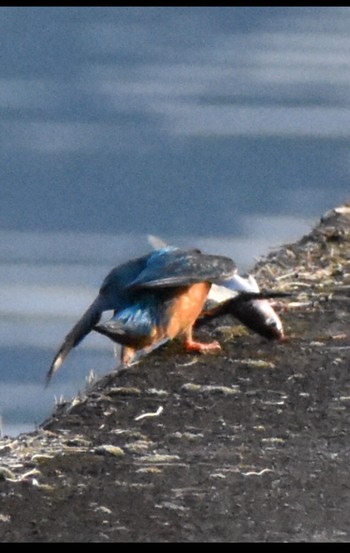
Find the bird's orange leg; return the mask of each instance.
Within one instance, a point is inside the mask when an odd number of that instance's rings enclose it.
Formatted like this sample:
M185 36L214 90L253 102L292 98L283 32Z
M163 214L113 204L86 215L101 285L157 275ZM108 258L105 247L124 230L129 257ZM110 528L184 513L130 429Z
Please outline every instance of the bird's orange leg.
M123 345L121 355L121 360L123 365L128 365L129 363L135 355L136 351L136 348L135 348L124 346Z
M208 343L204 343L193 340L192 333L192 327L186 331L185 336L185 347L186 351L193 352L198 352L205 353L213 351L216 351L221 349L219 342L215 341Z

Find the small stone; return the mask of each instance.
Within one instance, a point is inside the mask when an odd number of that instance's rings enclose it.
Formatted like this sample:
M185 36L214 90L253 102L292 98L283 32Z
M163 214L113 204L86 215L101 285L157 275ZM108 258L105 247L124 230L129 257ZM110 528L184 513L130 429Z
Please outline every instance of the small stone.
M99 446L94 450L96 454L103 455L110 455L118 457L122 456L125 454L122 448L110 444L107 444Z

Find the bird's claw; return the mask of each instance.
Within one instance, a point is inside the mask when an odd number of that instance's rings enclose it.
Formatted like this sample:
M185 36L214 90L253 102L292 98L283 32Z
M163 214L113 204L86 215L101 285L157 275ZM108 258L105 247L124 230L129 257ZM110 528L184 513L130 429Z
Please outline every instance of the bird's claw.
M208 343L203 343L194 341L190 340L192 341L187 341L185 345L186 351L191 352L209 353L209 352L221 350L221 346L220 346L219 342L215 341Z

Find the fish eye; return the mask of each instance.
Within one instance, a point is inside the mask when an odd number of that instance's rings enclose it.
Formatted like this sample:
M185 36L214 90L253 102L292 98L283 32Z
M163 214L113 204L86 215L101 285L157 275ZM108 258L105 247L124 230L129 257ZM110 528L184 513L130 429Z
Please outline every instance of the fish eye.
M266 320L266 324L270 327L277 329L277 330L281 330L281 325L279 321L272 317L271 317Z

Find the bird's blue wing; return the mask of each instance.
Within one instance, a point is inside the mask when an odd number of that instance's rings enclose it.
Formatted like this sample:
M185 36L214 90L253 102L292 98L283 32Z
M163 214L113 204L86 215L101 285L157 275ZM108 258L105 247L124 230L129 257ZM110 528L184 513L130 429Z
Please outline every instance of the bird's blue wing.
M219 256L202 254L199 250L182 250L174 248L163 248L152 253L149 257L146 266L134 280L129 285L130 290L140 289L185 286L196 283L206 281L210 282L230 276L236 271L235 263L230 258Z
M112 269L105 278L102 284L99 292L100 300L103 305L103 310L121 310L131 304L131 298L128 288L130 285L146 267L149 256L149 254L142 257L131 260Z

